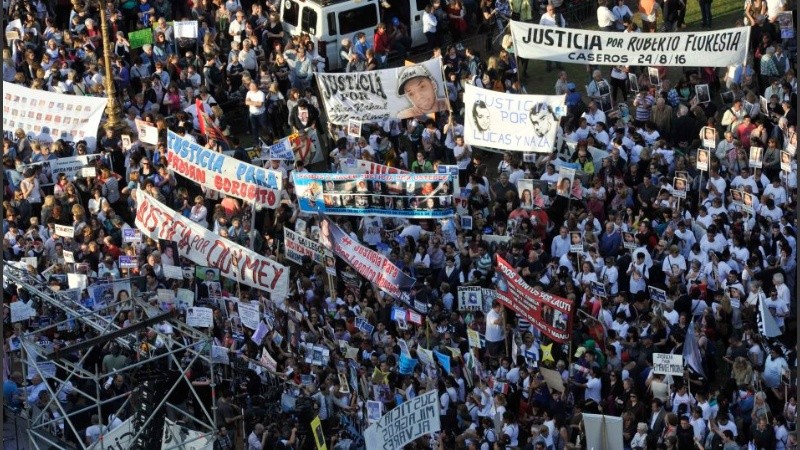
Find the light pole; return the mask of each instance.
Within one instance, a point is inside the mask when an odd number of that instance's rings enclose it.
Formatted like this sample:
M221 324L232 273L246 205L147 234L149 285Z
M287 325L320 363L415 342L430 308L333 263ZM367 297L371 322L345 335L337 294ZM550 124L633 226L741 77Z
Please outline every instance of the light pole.
M105 122L102 127L106 130L112 130L117 138L121 134L130 133L130 129L126 122L122 119L122 110L117 100L113 72L111 65L111 60L112 46L109 37L106 10L106 4L101 0L96 3L100 11L101 33L103 49L104 83L104 89L108 100L105 110ZM71 0L72 6L77 13L88 9L91 4L93 4L93 0L87 0L83 2L80 0Z

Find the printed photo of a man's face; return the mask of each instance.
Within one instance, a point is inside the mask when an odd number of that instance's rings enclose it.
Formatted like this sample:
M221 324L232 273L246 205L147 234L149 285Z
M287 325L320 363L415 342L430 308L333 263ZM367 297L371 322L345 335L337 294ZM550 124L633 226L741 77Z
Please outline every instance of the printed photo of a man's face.
M484 101L480 100L473 105L473 114L474 122L479 131L482 132L487 131L490 125L491 119L490 112L487 106Z
M436 86L430 78L423 76L410 79L404 84L404 94L413 105L421 110L429 112L434 112L437 101Z

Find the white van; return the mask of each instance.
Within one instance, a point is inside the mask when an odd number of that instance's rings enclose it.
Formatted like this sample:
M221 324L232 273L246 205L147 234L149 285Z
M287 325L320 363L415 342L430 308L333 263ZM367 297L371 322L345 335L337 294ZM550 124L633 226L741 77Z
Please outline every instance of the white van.
M408 27L412 40L412 47L416 47L427 43L422 27L422 14L431 0L388 0L392 7L381 19L381 0L281 0L280 15L286 33L292 35L303 33L311 35L319 55L327 59L327 70L332 71L344 69L339 56L342 40L346 38L354 43L356 34L360 32L365 33L371 48L376 25L383 20L388 27L395 16Z

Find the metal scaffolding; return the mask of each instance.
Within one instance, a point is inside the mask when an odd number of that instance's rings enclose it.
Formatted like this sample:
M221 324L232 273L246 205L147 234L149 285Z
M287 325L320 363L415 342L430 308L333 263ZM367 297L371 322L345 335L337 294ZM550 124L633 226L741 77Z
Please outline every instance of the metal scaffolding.
M192 441L203 438L213 441L216 431L216 383L211 355L212 337L186 325L174 312L164 313L144 300L152 293L141 293L135 297L107 304L97 310L89 308L48 286L36 275L5 263L3 271L5 285L14 284L18 291L23 288L38 306L62 312L67 318L18 336L21 342L23 373L28 380L37 375L42 379L49 398L45 404L27 405L27 435L29 448L47 450L53 447L99 450L125 448L135 449L160 448L164 450L183 447L191 441L176 442L162 445L162 431L167 413L184 421L184 426L197 431ZM74 421L79 415L96 414L105 420L103 413L118 404L113 413L116 418L125 410L131 410L132 424L124 442L101 439L89 447L83 439L84 431ZM123 369L106 373L99 367L86 367L86 360L91 351L112 341L136 354L136 359ZM211 408L186 375L195 364L206 364L210 370L207 385L211 388ZM68 329L86 330L95 335L67 346L55 347L48 337ZM102 394L103 385L120 373L131 380L132 391L111 397ZM84 408L68 408L63 401L66 392L85 399ZM177 343L155 325L169 325L186 339ZM177 405L168 400L179 387L190 394ZM119 326L118 315L132 311L135 316L130 326ZM188 399L194 405L193 412L188 412L185 404ZM79 445L65 437L70 434L78 437ZM156 347L147 344L157 339L163 345ZM174 376L170 379L166 366Z

